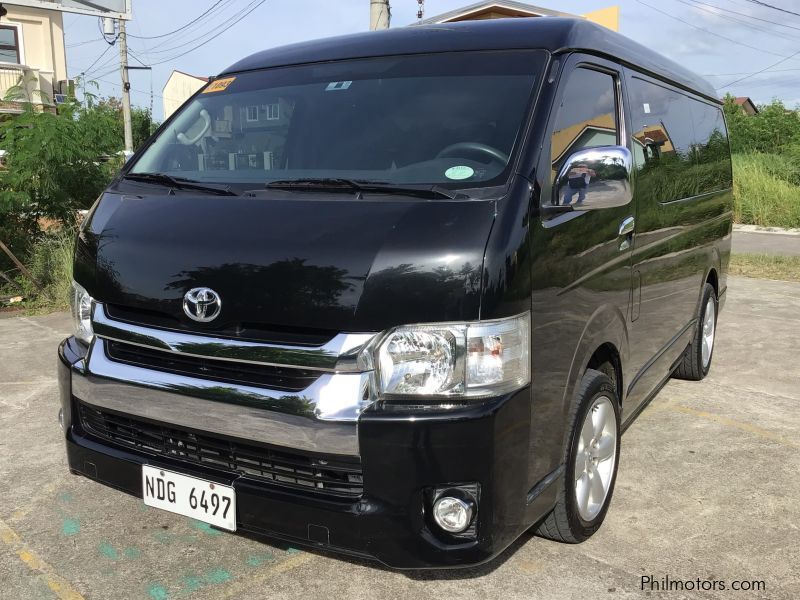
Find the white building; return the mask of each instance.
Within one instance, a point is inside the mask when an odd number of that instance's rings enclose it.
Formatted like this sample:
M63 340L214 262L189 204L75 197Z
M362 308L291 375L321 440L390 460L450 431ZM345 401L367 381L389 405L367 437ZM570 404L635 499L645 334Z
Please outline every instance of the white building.
M173 70L163 89L163 116L165 120L173 113L190 97L209 81L207 77L191 75L177 70Z

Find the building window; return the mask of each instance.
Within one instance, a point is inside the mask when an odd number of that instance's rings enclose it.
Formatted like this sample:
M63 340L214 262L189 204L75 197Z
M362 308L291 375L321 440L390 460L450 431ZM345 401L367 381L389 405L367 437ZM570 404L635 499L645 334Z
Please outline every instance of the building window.
M278 120L280 117L280 106L277 102L273 104L266 105L266 120Z
M256 104L252 106L247 106L246 111L246 118L248 122L257 122L259 119L259 108Z
M18 31L16 27L4 25L0 25L0 62L9 63L20 63L20 55Z

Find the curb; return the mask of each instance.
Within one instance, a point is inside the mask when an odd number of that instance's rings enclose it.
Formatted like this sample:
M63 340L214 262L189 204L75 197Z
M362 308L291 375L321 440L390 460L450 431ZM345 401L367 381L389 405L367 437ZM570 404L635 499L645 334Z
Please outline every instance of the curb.
M737 224L733 224L733 231L747 233L772 234L779 235L800 236L800 228L791 228L791 229L776 227L767 227L755 225Z

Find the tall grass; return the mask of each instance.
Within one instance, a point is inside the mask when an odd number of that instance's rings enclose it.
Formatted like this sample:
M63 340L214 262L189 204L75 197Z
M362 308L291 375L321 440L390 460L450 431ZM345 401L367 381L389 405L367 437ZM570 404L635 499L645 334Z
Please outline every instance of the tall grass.
M26 265L36 280L43 287L42 291L37 290L31 282L25 279L21 280L27 297L33 299L27 306L34 310L57 310L67 308L69 304L70 291L72 275L73 250L76 233L69 228L64 227L56 231L46 233L33 247L31 253L26 261Z
M800 162L797 158L774 154L734 154L733 159L734 177L735 221L739 223L794 228L800 227Z

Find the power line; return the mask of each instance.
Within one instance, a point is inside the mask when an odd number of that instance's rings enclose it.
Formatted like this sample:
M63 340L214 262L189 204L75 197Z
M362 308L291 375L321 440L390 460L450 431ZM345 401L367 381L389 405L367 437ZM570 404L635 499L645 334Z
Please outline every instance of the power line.
M767 71L772 68L800 54L800 49L794 53L784 58L777 62L751 74L744 76L729 83L717 89L717 90L721 90L731 86L744 80Z
M216 28L199 37L194 40L168 50L164 50L163 52L173 51L192 43L207 35L211 35L207 39L192 47L187 50L175 55L170 56L152 63L151 66L162 64L179 58L203 46L216 38L216 31L220 29L228 29L232 27L242 20L262 5L267 0L256 0L236 15ZM151 52L156 52L151 49Z
M105 55L113 46L112 45L108 45L105 49L95 60L90 66L82 71L84 74L91 71L91 70Z
M150 48L152 50L173 44L179 41L188 39L197 35L199 31L208 24L206 18L195 23L174 35L163 39L153 44ZM239 0L223 0L222 3L211 9L207 16L209 18L213 16L214 20L218 21L225 18L225 14L235 10L235 6L231 6ZM214 21L211 24L213 27Z
M800 40L800 36L790 32L776 31L775 28L753 22L737 16L733 13L729 14L725 14L721 8L693 0L675 0L695 10L707 12L717 18L726 20L744 27L753 32L758 31L763 32L773 37L778 37L789 41L796 45ZM711 8L705 8L706 6Z
M640 0L636 0L636 2L677 21L694 28L728 41L760 52L783 58L787 58L785 56L768 50L747 44L735 39L727 37L715 32L696 25L690 22L670 14Z
M800 27L785 24L757 17L728 9L696 0L690 0L691 4L685 0L676 0L682 3L697 9L702 10L711 14L731 20L748 26L753 27L751 23L716 12L718 11L744 16L748 21L755 20L778 26L800 31ZM776 32L761 27L760 30L775 34Z
M763 2L759 0L745 0L751 3L769 8L778 11L797 16L800 16L800 13L795 12L779 7Z
M82 46L87 44L99 42L105 40L97 38L99 39L94 39L86 40L79 42L69 44L65 44L67 48L72 48Z
M205 11L198 16L182 26L172 31L162 34L150 36L145 36L129 35L128 37L139 39L157 39L169 36L185 29L211 13L223 0L218 0Z
M749 75L754 73L752 72L733 72L731 73L705 74L701 75L704 77L721 77L726 76ZM789 68L785 69L781 69L769 70L770 73L777 73L795 71L800 71L800 68Z
M195 37L166 48L158 49L159 47L164 46L165 43L158 44L150 48L150 53L163 55L168 54L202 40L220 30L224 30L237 22L243 14L256 4L257 0L246 0L247 4L225 20L212 26L212 28L201 33L195 32L192 33ZM170 40L171 43L178 40Z

